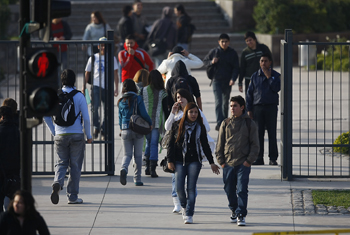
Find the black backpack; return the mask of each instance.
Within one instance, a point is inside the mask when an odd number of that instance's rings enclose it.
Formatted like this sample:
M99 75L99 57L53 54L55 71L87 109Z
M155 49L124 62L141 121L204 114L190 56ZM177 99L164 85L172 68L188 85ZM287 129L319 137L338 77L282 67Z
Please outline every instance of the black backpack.
M177 90L181 88L186 90L189 91L192 96L193 94L193 90L187 78L179 77L173 82L173 84L171 90L172 97L174 97L175 94Z
M57 125L66 127L68 126L72 126L75 122L75 121L80 114L80 111L77 116L76 114L75 116L75 109L73 97L76 94L81 91L75 90L70 91L72 92L67 93L63 92L59 93L58 100L59 98L59 103L56 115L54 117L54 121Z

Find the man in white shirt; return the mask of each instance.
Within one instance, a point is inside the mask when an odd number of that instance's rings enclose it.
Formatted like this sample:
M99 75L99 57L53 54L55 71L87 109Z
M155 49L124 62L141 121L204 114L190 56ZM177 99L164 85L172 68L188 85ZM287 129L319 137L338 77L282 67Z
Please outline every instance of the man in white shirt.
M105 105L106 97L105 81L111 78L105 78L105 63L106 65L105 56L105 44L98 44L99 52L94 55L94 61L92 61L92 57L90 57L87 63L85 70L85 78L83 84L82 92L85 94L86 83L87 83L91 74L92 66L92 62L94 67L93 72L94 70L92 85L92 89L93 121L94 131L93 135L95 139L98 138L99 131L101 131L101 139L104 140L104 133L106 116L104 114L104 119L101 126L100 121L99 111L102 112L100 109L101 101L103 102L103 105ZM116 59L114 56L114 77L115 87L114 96L118 96L118 83L119 79L118 74L118 64ZM105 37L103 37L98 40L101 41L105 41L108 39Z

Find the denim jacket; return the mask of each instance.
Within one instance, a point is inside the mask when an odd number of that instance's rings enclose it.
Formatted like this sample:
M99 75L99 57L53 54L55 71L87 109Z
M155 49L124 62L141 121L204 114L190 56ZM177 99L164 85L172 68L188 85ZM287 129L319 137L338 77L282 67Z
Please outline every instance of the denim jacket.
M152 126L152 122L145 108L145 106L141 96L138 95L134 92L127 92L125 93L124 93L120 101L118 106L119 108L119 122L120 128L121 130L128 129L129 129L129 126L130 118L133 113L134 107L134 102L136 98L137 100L137 114L139 115ZM128 98L131 97L130 102L130 108L129 105ZM123 99L126 98L125 100Z

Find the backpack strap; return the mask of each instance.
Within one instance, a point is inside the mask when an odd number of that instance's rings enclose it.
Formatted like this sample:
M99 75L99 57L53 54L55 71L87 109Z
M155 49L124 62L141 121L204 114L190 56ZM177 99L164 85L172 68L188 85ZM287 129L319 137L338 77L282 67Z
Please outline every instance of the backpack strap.
M253 121L249 118L244 119L246 120L246 124L250 135L251 127L251 123Z
M145 69L145 67L138 57L134 54L134 58L139 65L144 69ZM126 52L128 51L124 49Z
M67 96L69 99L73 98L76 94L80 92L80 91L75 89L73 90L67 94ZM76 116L75 119L81 114L81 110Z

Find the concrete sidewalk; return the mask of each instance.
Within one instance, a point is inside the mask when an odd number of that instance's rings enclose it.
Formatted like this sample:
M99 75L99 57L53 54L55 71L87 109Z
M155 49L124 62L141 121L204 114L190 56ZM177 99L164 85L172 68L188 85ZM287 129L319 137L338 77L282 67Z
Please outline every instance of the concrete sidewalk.
M350 228L350 215L294 215L293 210L292 190L321 189L350 189L350 179L314 180L305 179L292 181L281 181L280 166L253 166L250 177L249 190L248 215L246 219L247 227L240 227L230 223L230 212L227 199L223 189L222 172L218 176L212 173L208 162L205 162L197 184L198 193L194 217L194 224L183 224L182 215L172 213L173 206L171 195L171 175L163 172L159 166L157 172L160 178L152 178L142 175L143 187L135 187L133 182L132 165L130 165L127 186L122 186L119 182L119 173L122 155L120 139L118 135L119 131L117 115L115 127L116 132L115 147L115 176L96 175L82 176L80 186L80 197L84 200L84 204L78 205L68 205L64 190L60 195L60 201L58 205L53 205L50 200L52 176L33 176L33 193L37 202L37 209L44 217L52 234L193 234L216 234L221 233L252 234L253 232L311 230ZM212 129L209 133L216 141L214 102L214 96L204 71L194 71L193 75L199 80L203 103L203 111ZM232 90L231 96L239 94L236 84ZM278 139L280 132L280 125L278 121ZM160 154L159 159L163 158L165 151ZM265 161L269 158L265 154ZM117 108L114 113L118 113Z

